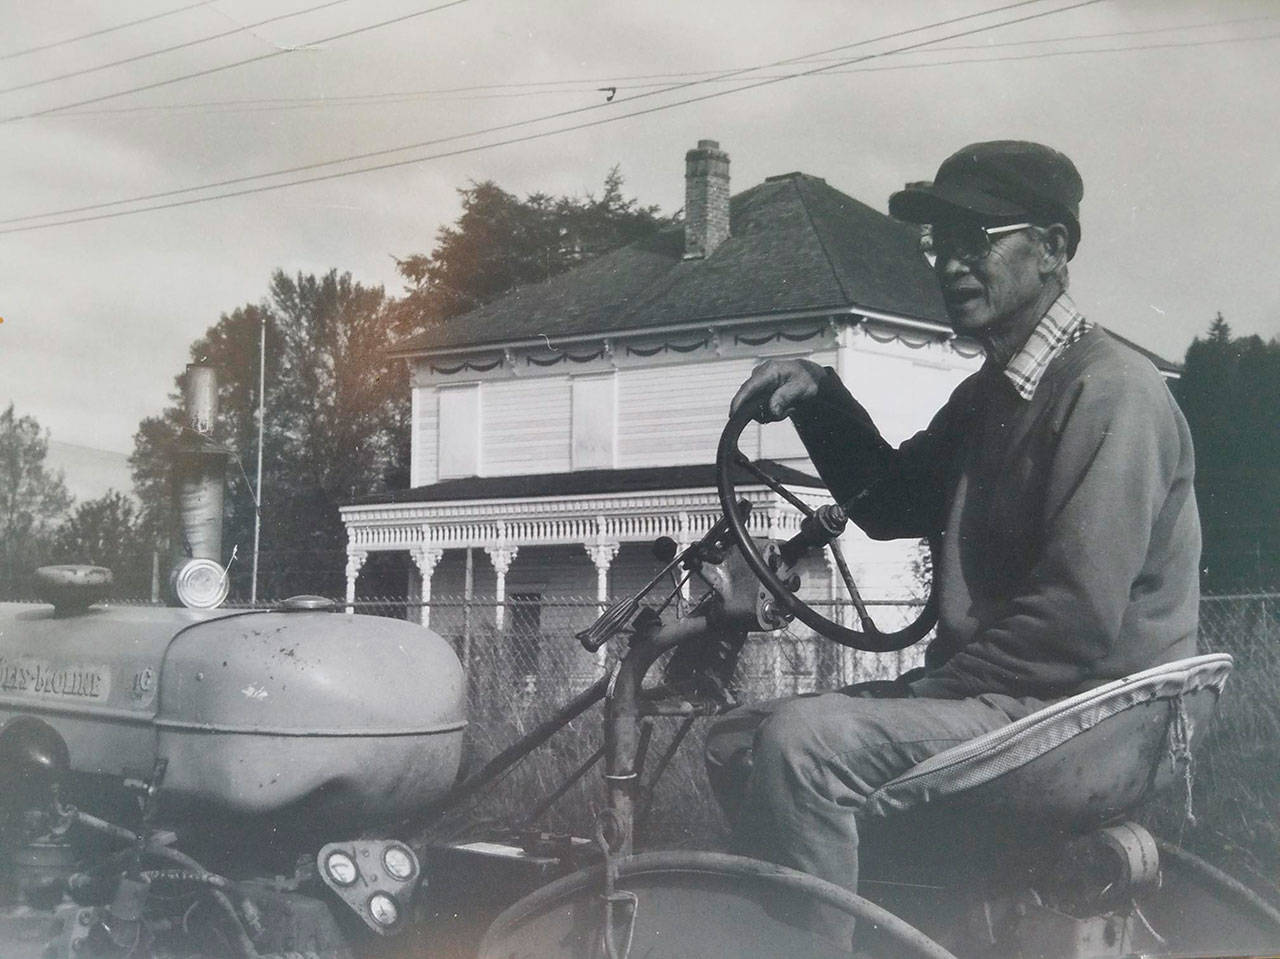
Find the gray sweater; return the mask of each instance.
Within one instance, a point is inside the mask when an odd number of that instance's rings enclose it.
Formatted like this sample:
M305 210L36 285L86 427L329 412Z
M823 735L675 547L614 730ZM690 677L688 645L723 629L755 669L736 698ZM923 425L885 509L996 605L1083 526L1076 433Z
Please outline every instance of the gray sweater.
M927 428L894 450L880 436L865 411L829 370L818 395L792 416L822 478L858 524L873 538L941 537L934 574L940 609L937 635L926 653L926 674L910 683L915 695L956 699L990 692L1045 699L1065 696L1153 665L1196 653L1200 530L1193 488L1193 453L1188 427L1161 377L1150 362L1096 327L1052 361L1030 402L1019 396L997 368L985 367L962 383Z

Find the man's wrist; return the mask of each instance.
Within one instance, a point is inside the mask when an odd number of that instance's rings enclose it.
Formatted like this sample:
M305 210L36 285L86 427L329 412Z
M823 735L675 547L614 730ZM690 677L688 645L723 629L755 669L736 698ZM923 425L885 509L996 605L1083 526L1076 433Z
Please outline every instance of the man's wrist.
M833 368L812 363L816 392L812 395L796 402L790 414L792 417L798 414L802 416L823 405L829 405L839 395L840 381L838 375Z

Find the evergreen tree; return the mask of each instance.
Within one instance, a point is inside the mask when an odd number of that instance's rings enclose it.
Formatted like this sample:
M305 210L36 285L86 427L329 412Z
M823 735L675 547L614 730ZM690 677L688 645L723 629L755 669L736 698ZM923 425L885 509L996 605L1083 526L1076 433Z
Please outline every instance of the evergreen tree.
M1280 588L1280 414L1280 341L1264 342L1259 336L1233 337L1226 321L1218 314L1204 339L1196 338L1187 351L1184 371L1174 390L1191 428L1196 452L1197 474L1196 487L1204 535L1201 582L1206 594Z

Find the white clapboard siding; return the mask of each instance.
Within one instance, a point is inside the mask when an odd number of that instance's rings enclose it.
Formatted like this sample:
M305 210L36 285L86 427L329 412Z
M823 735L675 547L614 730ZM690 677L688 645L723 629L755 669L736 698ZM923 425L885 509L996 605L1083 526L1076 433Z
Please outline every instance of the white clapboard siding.
M938 366L917 364L917 368L914 374L922 386L917 393L913 407L913 422L909 425L912 433L927 426L932 417L947 401L957 386L980 366L981 358L972 360L968 367L958 368L943 368Z
M569 378L541 378L526 380L489 381L482 385L483 422L482 455L483 475L492 476L568 471L571 467L571 395Z
M651 368L632 368L619 371L618 419L619 445L618 465L623 468L708 463L714 462L717 442L727 417L729 403L738 386L748 377L756 361L750 358Z
M895 446L927 425L933 415L945 402L958 383L968 374L968 370L947 369L937 365L918 362L910 357L867 352L854 349L846 356L843 379L850 390L866 409L886 440Z

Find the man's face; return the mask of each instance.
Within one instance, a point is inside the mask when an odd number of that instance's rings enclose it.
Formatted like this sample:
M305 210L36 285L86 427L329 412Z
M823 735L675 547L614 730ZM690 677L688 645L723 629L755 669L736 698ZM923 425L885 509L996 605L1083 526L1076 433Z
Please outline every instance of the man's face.
M953 329L959 334L990 336L997 333L1037 299L1043 289L1045 277L1041 272L1043 246L1032 227L993 235L989 238L990 250L983 256L958 255L944 243L938 245L934 269L940 283L946 307ZM941 238L959 224L934 224L935 233ZM975 224L966 224L971 231Z

